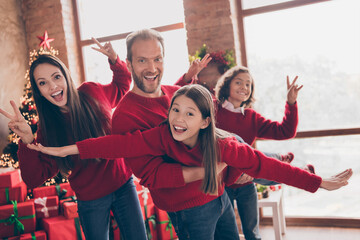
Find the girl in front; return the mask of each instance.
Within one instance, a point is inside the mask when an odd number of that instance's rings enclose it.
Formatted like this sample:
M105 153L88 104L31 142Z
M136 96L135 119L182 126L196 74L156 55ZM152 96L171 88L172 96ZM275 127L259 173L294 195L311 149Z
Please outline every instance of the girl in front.
M298 168L266 156L246 144L240 143L228 133L215 127L214 116L214 107L211 94L202 86L195 84L182 87L176 92L172 99L167 121L158 127L143 132L137 131L132 134L107 136L98 138L84 140L73 145L62 147L44 147L40 145L28 145L29 148L48 154L63 157L68 155L79 154L81 159L100 157L110 158L117 157L134 157L148 154L156 156L161 155L167 155L187 166L205 166L205 178L188 184L180 188L168 188L169 193L166 199L153 198L155 205L161 209L167 211L180 239L191 239L202 240L217 239L217 234L221 233L222 239L239 239L234 213L229 200L224 191L224 182L218 178L216 170L218 162L225 162L228 166L239 169L253 177L259 177L284 183L313 193L319 188L334 190L346 185L352 174L352 169L346 170L333 177L325 179Z

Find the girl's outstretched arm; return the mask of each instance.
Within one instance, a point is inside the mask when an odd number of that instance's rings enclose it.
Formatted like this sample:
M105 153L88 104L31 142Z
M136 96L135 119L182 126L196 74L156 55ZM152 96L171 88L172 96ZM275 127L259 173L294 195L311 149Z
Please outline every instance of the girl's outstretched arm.
M69 155L75 155L80 153L76 144L60 147L44 147L39 143L37 144L27 144L28 148L41 152L45 154L60 157L65 157Z
M338 189L348 184L348 180L349 180L353 173L352 169L348 169L340 173L329 178L324 179L323 178L319 188L323 188L330 191Z

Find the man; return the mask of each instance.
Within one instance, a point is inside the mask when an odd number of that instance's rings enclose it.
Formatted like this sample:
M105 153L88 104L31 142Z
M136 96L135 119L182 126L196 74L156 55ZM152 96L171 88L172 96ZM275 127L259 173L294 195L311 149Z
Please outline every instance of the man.
M179 86L169 86L161 85L161 80L164 69L164 44L163 39L157 31L148 29L138 31L134 32L128 36L126 40L127 48L127 65L129 70L132 74L134 85L133 89L124 97L117 107L113 115L112 122L112 128L113 134L122 134L135 131L148 129L157 126L166 119L171 99L175 91L179 89ZM162 202L165 197L170 192L176 193L176 188L184 187L186 183L202 179L204 175L202 168L197 168L185 167L171 159L158 157L154 158L148 157L125 159L127 165L131 167L135 175L141 179L140 184L149 188L152 197L155 204L161 208ZM224 236L226 233L226 229L230 226L217 226L217 231L221 231ZM229 217L235 219L233 212ZM173 223L176 230L176 223Z

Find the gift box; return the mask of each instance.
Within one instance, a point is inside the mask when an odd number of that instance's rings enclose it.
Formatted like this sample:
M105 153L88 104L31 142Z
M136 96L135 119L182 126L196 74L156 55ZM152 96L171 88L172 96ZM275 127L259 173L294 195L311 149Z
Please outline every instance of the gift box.
M31 201L20 203L13 201L12 204L8 204L6 205L0 206L0 237L4 238L5 237L10 237L15 235L19 235L23 233L30 233L35 231L36 225L35 210L34 203Z
M16 169L18 170L7 171L0 174L0 188L11 188L17 185L22 181L20 175L20 170Z
M156 225L158 233L158 239L161 240L171 240L176 239L178 238L176 234L175 230L171 222L170 218L167 213L167 212L157 208L156 206L155 209L155 210L157 218L157 225Z
M47 197L41 197L33 199L36 213L36 218L45 218L54 217L59 215L59 200L58 196L51 196Z
M29 233L23 234L20 236L19 240L47 240L47 236L45 231L41 230L40 231L36 231L32 233Z
M48 186L35 188L33 190L33 197L36 198L54 196L58 196L59 198L59 200L70 197L75 195L74 191L71 188L69 183L63 183L61 184Z
M70 199L72 200L61 200L60 203L61 214L67 218L68 219L78 218L79 217L78 214L77 202L75 198Z
M148 239L149 240L154 239L152 240L156 240L158 239L157 235L156 226L156 220L155 207L153 203L151 204L150 204L142 206L142 211L144 218L145 226Z
M41 219L41 223L42 227L46 232L49 240L72 240L74 239L81 240L85 239L85 237L80 224L79 218L69 219L67 219L63 216L56 216L58 217L49 218L45 218Z
M11 187L0 188L0 205L3 205L10 204L10 201L24 202L26 198L27 194L27 187L25 183L24 182L20 182L20 183L10 188Z

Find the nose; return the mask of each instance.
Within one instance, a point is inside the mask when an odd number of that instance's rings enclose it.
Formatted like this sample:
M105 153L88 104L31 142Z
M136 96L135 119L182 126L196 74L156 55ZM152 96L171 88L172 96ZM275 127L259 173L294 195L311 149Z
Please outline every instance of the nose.
M154 61L149 61L148 64L147 68L148 66L148 71L153 72L157 71L156 70L155 64Z
M52 90L56 89L57 85L52 81L50 81L49 84L50 90Z

